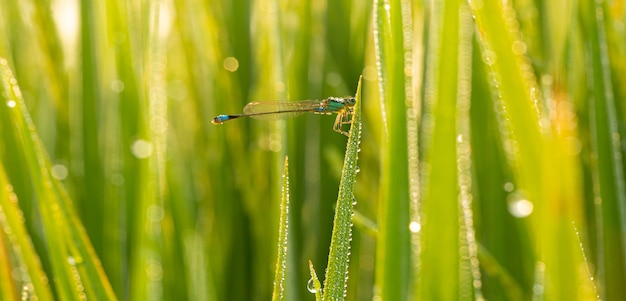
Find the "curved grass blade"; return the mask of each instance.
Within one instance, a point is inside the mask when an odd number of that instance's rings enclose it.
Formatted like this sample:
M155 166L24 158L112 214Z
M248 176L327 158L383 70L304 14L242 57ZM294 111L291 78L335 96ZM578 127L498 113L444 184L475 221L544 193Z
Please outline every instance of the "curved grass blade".
M51 164L43 147L41 141L26 107L16 80L5 59L0 58L0 95L4 95L8 100L7 105L1 109L1 115L10 120L14 134L9 137L4 137L4 142L20 145L23 155L23 164L27 169L40 211L42 226L44 230L45 240L51 267L50 278L54 279L54 283L58 299L78 299L82 297L112 300L116 299L114 293L91 244L69 198L60 182L52 178L50 171Z
M0 163L0 227L6 231L0 231L0 270L0 286L1 296L3 300L17 300L19 296L16 289L28 287L32 292L31 296L35 296L40 300L52 300L54 299L45 273L27 230L25 224L24 215L20 208L17 195L14 193L5 173L4 166ZM23 271L18 279L14 279L13 272L18 270ZM12 261L8 258L15 258Z
M276 267L272 300L285 300L284 287L285 289L285 278L287 262L288 232L289 197L288 157L285 157L283 176L282 197L280 207L280 220L278 240L278 253Z
M356 96L356 102L354 108L354 114L348 140L339 190L334 221L329 255L329 259L323 291L323 300L340 300L344 299L346 293L352 226L352 220L354 193L354 188L358 168L357 163L358 154L361 135L361 88L362 80L360 79L357 89Z
M2 231L0 231L0 297L3 300L18 300L18 293L12 275L12 265L9 259L8 249L8 245L7 245L9 241ZM0 220L5 218L0 215ZM0 196L0 201L2 197L4 196Z
M310 282L307 285L307 289L310 289L308 290L315 293L315 295L316 301L322 301L322 289L321 284L318 278L313 265L311 261L309 259L309 268L311 276Z

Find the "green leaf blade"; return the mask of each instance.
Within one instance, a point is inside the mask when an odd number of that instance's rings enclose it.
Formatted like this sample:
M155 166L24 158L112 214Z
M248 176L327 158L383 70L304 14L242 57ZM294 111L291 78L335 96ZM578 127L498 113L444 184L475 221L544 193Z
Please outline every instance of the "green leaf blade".
M285 300L285 280L287 264L288 233L289 200L289 186L288 163L288 158L285 156L283 176L282 194L280 206L280 219L278 239L278 252L273 289L272 300L276 301L281 300Z
M420 137L422 141L420 176L422 187L420 195L420 203L422 211L420 267L417 290L418 298L428 300L469 300L480 297L480 274L477 264L476 243L472 226L473 218L471 203L471 165L469 139L469 108L471 92L471 57L473 32L470 13L466 3L462 1L434 1L431 7L431 25L429 33L429 46L427 58L426 81L422 132ZM429 275L441 275L445 280Z
M376 55L379 74L379 90L385 129L381 154L381 181L378 224L375 285L379 288L379 297L384 300L406 300L409 290L409 275L411 271L409 220L410 209L409 192L409 173L407 112L414 109L406 107L412 100L407 93L411 84L411 77L405 73L412 68L405 59L405 54L410 53L410 40L403 40L413 28L405 24L412 24L407 16L410 5L408 1L390 0L374 1L374 16Z
M495 94L506 115L514 141L505 141L509 143L515 142L523 146L515 151L509 150L516 158L516 167L521 188L527 191L532 199L538 199L541 194L541 183L536 176L536 170L532 167L534 163L542 161L542 152L544 141L540 127L540 113L539 92L530 63L524 52L517 50L514 46L519 44L524 45L521 39L519 30L516 26L515 13L510 3L497 4L489 1L470 2L476 22L481 43L481 49L483 60L489 67L488 76Z
M2 273L0 276L0 287L3 299L10 300L17 300L19 295L16 289L21 289L27 287L32 290L31 294L41 300L54 300L52 292L45 272L42 267L40 259L32 243L30 235L28 234L18 198L9 182L3 165L0 164L0 201L0 225L5 231L0 232L0 249L0 256ZM13 273L16 269L22 269L23 273L18 279L14 279ZM8 259L12 257L16 259L13 263ZM13 252L13 256L8 255Z
M12 101L14 105L2 107L3 115L10 119L15 135L9 138L7 142L21 146L24 152L23 165L27 167L33 189L37 197L37 203L40 210L42 226L45 230L46 239L45 243L50 262L52 278L59 298L79 298L83 296L97 298L116 299L107 278L80 222L72 204L66 194L65 189L59 181L53 178L50 171L51 165L21 94L19 86L7 64L6 60L0 58L0 92Z
M348 140L341 179L331 240L328 265L323 290L323 300L341 300L345 297L347 281L352 229L352 220L354 196L354 189L358 167L357 163L361 133L361 80L359 80L356 95L356 102L354 108L354 114Z
M626 293L623 288L626 278L626 210L626 185L623 161L623 132L620 133L617 107L619 103L614 96L614 90L611 79L611 71L607 40L606 17L609 13L605 1L579 1L580 19L584 29L583 34L591 73L590 88L588 99L588 110L590 125L592 162L591 171L594 184L595 209L598 218L596 226L599 232L597 239L602 246L598 255L598 278L602 281L599 290L601 300L617 300L626 298Z
M309 269L311 276L310 282L311 281L312 281L312 290L313 288L316 300L317 301L322 301L322 289L321 284L318 278L314 268L313 264L309 259ZM307 289L311 289L308 285Z

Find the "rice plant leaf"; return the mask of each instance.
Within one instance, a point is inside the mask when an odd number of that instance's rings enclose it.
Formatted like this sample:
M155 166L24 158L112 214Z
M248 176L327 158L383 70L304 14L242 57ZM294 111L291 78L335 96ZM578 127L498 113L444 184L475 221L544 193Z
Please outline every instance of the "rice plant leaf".
M307 289L315 294L316 301L321 301L322 299L322 289L321 284L318 278L313 265L311 261L309 259L309 268L311 276L310 282L307 285Z
M489 288L487 294L493 298L506 298L512 300L527 299L529 295L529 289L532 285L533 274L532 270L535 260L532 241L528 239L530 229L524 224L520 224L517 218L509 213L506 200L512 183L512 173L508 164L503 150L502 135L497 129L497 119L483 61L478 46L478 40L474 38L472 76L471 130L472 134L471 144L472 162L474 169L473 185L474 197L474 212L477 229L477 237L484 247L478 247L478 253L483 274L483 285ZM499 270L506 272L511 275L510 280L505 278ZM493 267L499 263L503 265L498 269ZM481 256L487 253L492 256ZM498 225L497 227L485 225Z
M0 232L0 288L3 300L17 300L19 295L17 290L26 288L29 292L29 296L35 296L40 300L54 300L47 278L46 274L42 267L40 259L33 246L30 235L28 233L19 203L18 197L13 190L12 186L9 182L3 165L0 163L0 227L5 230ZM13 271L21 271L22 274L16 278ZM12 262L10 258L16 258Z
M509 207L524 204L529 205L530 210L517 218L524 218L529 215L529 229L532 235L535 252L539 255L540 262L535 264L535 285L545 286L545 290L532 290L536 298L571 300L575 298L585 299L582 292L593 286L588 275L575 267L585 265L584 258L577 244L576 234L572 223L581 219L579 212L580 203L561 187L572 184L566 173L560 173L567 165L565 148L559 148L558 141L552 135L545 107L541 99L536 78L527 53L527 46L523 40L516 14L511 3L505 2L497 3L490 1L472 1L471 6L475 17L480 38L482 58L488 69L488 75L503 136L504 148L515 178L514 190L508 196ZM570 288L575 286L579 291Z
M326 276L323 288L323 300L343 300L346 293L351 239L352 233L352 219L354 200L354 189L358 167L357 163L361 133L361 91L362 79L360 79L357 87L356 96L356 102L354 108L354 114L349 134L339 190L332 232L328 266L326 272Z
M598 218L596 226L599 230L598 239L601 249L597 263L598 277L603 285L599 289L601 300L618 300L626 298L626 292L623 285L626 281L626 222L626 184L623 161L623 144L621 138L625 134L619 130L617 104L614 96L607 41L607 34L605 17L609 14L605 1L579 1L580 19L584 29L583 33L588 57L590 72L588 106L591 136L592 168L591 172L594 183L594 198L602 202L595 202L595 208Z
M514 158L519 185L529 194L531 199L538 199L541 194L541 182L537 177L536 163L541 161L544 142L540 128L540 118L541 112L538 101L539 91L529 61L525 55L521 34L516 26L514 11L510 3L497 3L493 1L470 2L475 18L480 39L483 60L489 67L488 75L499 105L505 108L507 113L506 118L512 137L504 143L518 143L510 146L507 150Z
M24 153L24 164L27 168L36 194L46 238L47 249L52 269L51 273L59 299L89 297L100 299L104 298L114 300L115 296L105 274L68 197L64 188L59 181L52 178L50 171L51 165L22 97L19 86L5 59L0 58L0 94L5 95L10 105L2 108L2 115L11 120L13 131L16 135L12 137L5 137L5 142L20 145Z
M420 138L423 142L420 180L422 185L420 196L420 204L422 209L420 271L417 290L419 299L436 300L465 300L480 299L480 281L478 267L473 261L477 262L476 245L472 228L471 185L469 134L469 103L471 92L471 57L473 32L470 11L465 1L434 1L431 6L427 61L425 94L422 132ZM429 275L442 275L446 281L440 279Z
M541 229L549 225L541 224L542 206L546 201L544 182L545 171L544 167L546 144L542 131L546 125L539 124L543 113L539 98L539 92L530 62L526 56L527 47L522 40L515 12L511 3L497 3L493 1L470 2L476 22L482 60L486 67L488 80L497 112L497 119L500 124L503 148L513 174L515 190L510 193L510 202L533 202L537 207L531 218L530 228L521 228L533 234L538 234L532 245L535 251L539 251L541 243L548 236L540 234L553 233L554 228ZM543 285L544 273L540 270L541 277L534 278L538 285ZM536 268L531 264L527 263L526 269Z
M138 183L141 193L136 206L138 217L132 220L137 241L131 259L131 281L130 293L131 299L145 299L160 298L165 286L166 278L163 277L163 268L168 255L163 235L161 230L169 216L169 212L165 210L166 192L166 174L167 128L165 121L168 117L168 99L165 94L157 91L164 91L166 84L166 79L159 67L167 63L165 51L164 40L160 32L161 3L157 1L150 1L150 5L147 11L148 24L146 49L149 53L146 57L144 73L148 80L144 81L143 89L148 94L146 98L140 99L138 113L142 117L139 125L138 136L146 140L138 140L150 150L146 155L139 155L140 160L139 169L140 173ZM156 124L148 120L160 120Z
M285 157L283 176L282 196L280 206L280 219L278 239L278 253L275 274L272 300L284 300L285 296L284 292L285 288L285 281L287 262L288 234L289 199L289 188L288 165L288 158Z
M478 244L478 256L480 260L481 267L485 273L497 279L505 289L504 293L507 299L513 301L520 301L524 300L524 293L519 284L510 274L484 246Z
M411 41L404 41L405 31L411 31L413 26L406 26L403 21L403 12L408 4L399 0L376 0L374 4L374 16L376 57L379 68L379 89L383 118L385 125L385 137L382 150L381 193L379 209L376 263L376 282L381 300L407 300L409 286L410 251L409 218L409 176L407 130L407 103L411 102L406 93L411 82L405 71L408 66L405 61L406 45Z

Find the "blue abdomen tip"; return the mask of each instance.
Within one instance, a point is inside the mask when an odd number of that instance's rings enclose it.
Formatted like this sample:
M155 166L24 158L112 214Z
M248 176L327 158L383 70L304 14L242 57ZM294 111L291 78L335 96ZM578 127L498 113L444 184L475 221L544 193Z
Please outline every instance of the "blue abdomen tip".
M228 115L219 115L215 117L212 122L214 124L220 124L230 119Z

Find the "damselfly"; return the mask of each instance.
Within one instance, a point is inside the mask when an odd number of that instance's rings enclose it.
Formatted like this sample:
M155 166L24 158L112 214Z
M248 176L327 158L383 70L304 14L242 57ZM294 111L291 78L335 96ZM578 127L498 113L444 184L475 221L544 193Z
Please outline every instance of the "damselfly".
M287 118L297 116L304 113L325 114L329 115L333 113L337 114L333 128L335 131L348 136L348 133L342 130L343 125L352 123L352 117L354 113L355 97L330 97L323 100L282 101L264 102L250 102L243 108L244 114L226 115L219 115L214 118L212 124L221 124L227 121L243 117L249 117L257 119L274 120Z

